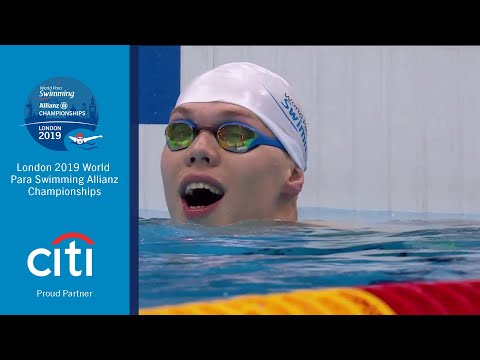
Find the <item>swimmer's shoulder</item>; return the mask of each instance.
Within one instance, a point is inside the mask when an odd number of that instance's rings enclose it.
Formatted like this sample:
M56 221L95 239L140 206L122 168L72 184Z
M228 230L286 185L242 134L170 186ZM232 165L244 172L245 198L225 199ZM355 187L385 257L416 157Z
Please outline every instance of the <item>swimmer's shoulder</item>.
M357 230L364 229L365 227L359 224L349 224L329 221L319 220L308 220L310 221L305 221L299 222L299 224L307 226L325 227L326 228L342 230Z
M372 231L380 233L398 233L404 231L411 231L412 229L411 225L408 227L399 225L391 224L381 224L383 223L375 224L353 223L343 223L327 221L317 220L319 221L305 221L298 223L303 224L306 226L315 226L338 230L355 231Z

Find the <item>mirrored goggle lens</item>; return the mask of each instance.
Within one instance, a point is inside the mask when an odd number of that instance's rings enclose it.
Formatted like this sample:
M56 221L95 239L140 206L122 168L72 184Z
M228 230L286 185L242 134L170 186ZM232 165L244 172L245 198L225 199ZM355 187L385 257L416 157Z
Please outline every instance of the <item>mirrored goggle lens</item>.
M255 132L247 128L240 125L225 125L218 130L218 140L220 145L225 149L236 152L244 152L248 151L251 147L253 141L257 136Z
M193 142L194 138L194 133L192 128L188 124L182 123L173 123L168 125L165 132L167 145L172 150L178 150L183 149L189 146Z

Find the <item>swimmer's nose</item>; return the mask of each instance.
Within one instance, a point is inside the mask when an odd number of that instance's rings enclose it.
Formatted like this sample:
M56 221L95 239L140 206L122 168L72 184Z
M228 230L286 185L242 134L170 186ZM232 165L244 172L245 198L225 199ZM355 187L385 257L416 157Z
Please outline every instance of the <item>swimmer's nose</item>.
M216 140L214 135L208 131L201 131L200 133L193 142L188 148L186 155L185 161L187 166L199 166L203 165L208 166L214 166L218 165L220 158L220 153L221 149Z

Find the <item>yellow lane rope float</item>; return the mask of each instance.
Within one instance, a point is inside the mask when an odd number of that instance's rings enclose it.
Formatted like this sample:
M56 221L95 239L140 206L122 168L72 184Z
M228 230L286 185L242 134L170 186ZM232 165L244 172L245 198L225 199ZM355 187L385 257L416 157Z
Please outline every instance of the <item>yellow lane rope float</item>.
M263 295L250 295L206 302L195 302L178 305L144 308L140 310L139 315L241 315L298 315L307 314L330 315L336 314L355 315L394 315L395 313L390 306L378 297L365 290L356 288L332 288L319 290L297 290L292 292Z

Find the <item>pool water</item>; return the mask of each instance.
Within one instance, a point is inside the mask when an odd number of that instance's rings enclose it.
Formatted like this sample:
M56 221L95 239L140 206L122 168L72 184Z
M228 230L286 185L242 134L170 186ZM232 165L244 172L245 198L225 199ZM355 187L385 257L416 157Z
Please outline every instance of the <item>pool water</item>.
M315 289L342 286L358 286L394 282L480 279L480 222L468 221L388 221L378 224L348 226L336 225L320 226L301 223L249 222L223 227L208 227L196 225L177 225L168 219L140 218L139 233L139 305L143 307L178 304L187 302L213 300L248 294L263 294L301 289Z

